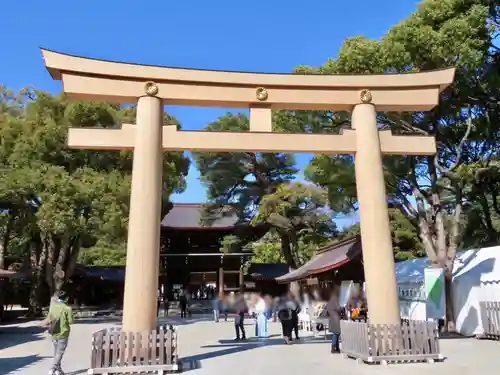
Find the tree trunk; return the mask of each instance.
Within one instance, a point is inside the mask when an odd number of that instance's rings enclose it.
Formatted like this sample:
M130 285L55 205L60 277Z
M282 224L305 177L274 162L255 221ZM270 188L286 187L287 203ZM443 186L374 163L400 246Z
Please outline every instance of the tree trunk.
M73 275L76 268L78 258L81 248L81 238L78 236L73 238L71 247L70 251L69 260L68 259L65 275L65 282L67 282Z
M494 226L492 219L489 205L486 197L484 193L479 193L477 196L479 200L480 205L484 215L484 223L486 227L488 236L488 244L495 244L498 238L498 234Z
M288 266L295 269L297 266L295 259L294 259L291 247L291 243L289 235L284 233L280 233L281 250L284 258Z
M32 272L32 283L30 293L28 314L31 316L38 317L42 315L42 294L45 283L45 270L47 254L47 248L42 243L40 238L37 234L33 240L31 247L30 260Z
M43 270L40 270L33 274L31 289L30 288L29 302L28 315L34 317L38 317L42 316L42 309L43 305L42 300L42 293L44 289L45 283L44 277Z
M456 332L456 326L454 310L453 302L452 289L452 283L453 275L451 267L444 267L444 282L445 304L445 312L446 328L447 332Z
M61 240L54 235L50 234L45 236L44 241L43 241L46 253L47 254L46 259L45 276L46 282L50 290L51 296L54 296L57 291L56 286L54 280L54 275L56 272L56 267L59 257L61 250Z
M66 280L66 272L65 272L67 264L67 260L72 247L73 241L66 238L60 246L59 252L52 277L53 277L54 294L55 294L62 290Z
M10 238L10 234L11 232L14 219L13 218L11 214L8 219L5 227L0 238L0 269L6 269L6 261L5 263L7 252L8 246Z

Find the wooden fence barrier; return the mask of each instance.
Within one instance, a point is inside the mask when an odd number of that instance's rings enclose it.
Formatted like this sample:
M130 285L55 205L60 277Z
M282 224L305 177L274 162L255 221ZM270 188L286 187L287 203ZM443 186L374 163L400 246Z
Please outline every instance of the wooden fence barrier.
M175 371L179 370L179 362L177 350L177 333L173 327L159 327L151 332L126 332L111 329L98 331L93 334L92 342L91 363L87 374L139 373L148 372L158 373L162 375L167 371Z
M430 363L435 361L444 359L440 353L438 331L435 323L423 321L413 321L405 322L400 325L376 325L365 322L351 321L341 321L341 352L347 357L354 358L364 362L386 364L389 362L422 362L426 361Z
M500 339L500 302L496 301L489 301L487 302L479 302L480 311L483 331L483 336L487 338Z

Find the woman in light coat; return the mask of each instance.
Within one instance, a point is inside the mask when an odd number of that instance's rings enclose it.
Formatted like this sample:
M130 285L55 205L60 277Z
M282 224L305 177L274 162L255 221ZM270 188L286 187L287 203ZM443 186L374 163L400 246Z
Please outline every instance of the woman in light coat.
M331 349L331 354L340 352L339 342L340 332L341 332L340 325L341 318L340 315L340 308L338 294L338 288L334 287L327 305L327 309L329 316L329 330L332 334Z
M268 323L266 317L267 305L263 297L260 296L257 298L257 302L255 306L256 320L256 333L259 338L268 338L268 331L267 327Z

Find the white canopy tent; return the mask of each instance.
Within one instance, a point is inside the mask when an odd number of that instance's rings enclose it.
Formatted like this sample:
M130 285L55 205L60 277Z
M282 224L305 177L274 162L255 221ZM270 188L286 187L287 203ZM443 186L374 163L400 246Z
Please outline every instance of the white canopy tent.
M483 333L479 308L479 301L500 301L500 246L470 250L457 254L454 266L452 291L457 329L459 333L469 336L476 335ZM425 299L421 291L423 287L425 269L431 267L427 257L396 263L396 277L399 288L404 290L404 297L400 296L401 316L416 319L426 319ZM409 294L407 290L413 290Z

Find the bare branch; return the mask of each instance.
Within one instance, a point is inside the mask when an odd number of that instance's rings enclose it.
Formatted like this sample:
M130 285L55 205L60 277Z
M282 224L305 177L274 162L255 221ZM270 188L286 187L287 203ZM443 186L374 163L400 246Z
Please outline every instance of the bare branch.
M473 127L472 118L472 110L470 104L468 107L468 111L467 126L466 131L459 144L456 150L456 157L454 162L450 167L446 169L440 166L438 159L438 155L437 153L434 159L434 164L437 170L441 172L442 174L448 176L446 177L452 178L451 172L452 172L460 165L460 161L462 156L463 148L465 144L468 139Z
M401 126L402 129L410 133L420 134L423 135L427 136L430 134L429 133L419 128L415 127L406 121L404 120L398 115L397 117L398 123L390 118L391 117L387 117L388 122L389 122L393 125L397 125Z

